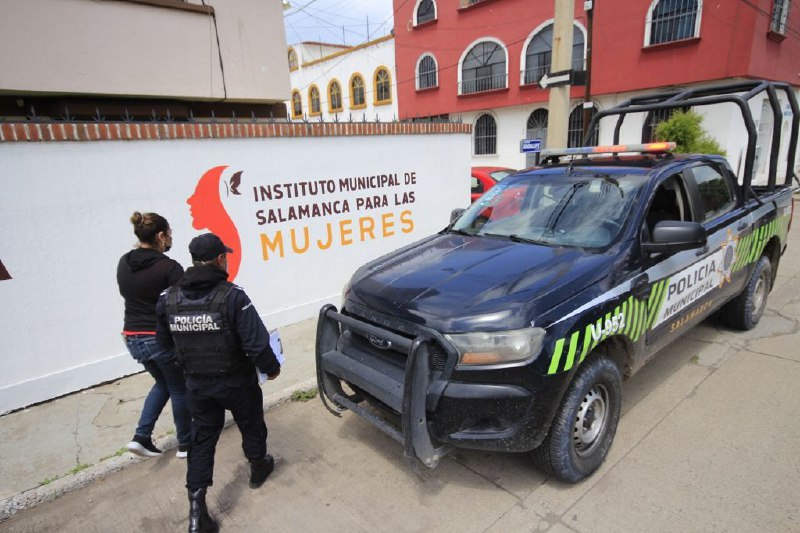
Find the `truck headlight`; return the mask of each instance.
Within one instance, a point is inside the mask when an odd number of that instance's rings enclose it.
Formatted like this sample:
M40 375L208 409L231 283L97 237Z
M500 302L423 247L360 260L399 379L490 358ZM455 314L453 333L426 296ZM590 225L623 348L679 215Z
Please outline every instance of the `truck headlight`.
M481 332L454 334L446 334L445 337L455 346L459 353L459 365L488 365L509 363L535 359L540 353L545 336L545 330L541 328L526 328L517 330L490 332Z

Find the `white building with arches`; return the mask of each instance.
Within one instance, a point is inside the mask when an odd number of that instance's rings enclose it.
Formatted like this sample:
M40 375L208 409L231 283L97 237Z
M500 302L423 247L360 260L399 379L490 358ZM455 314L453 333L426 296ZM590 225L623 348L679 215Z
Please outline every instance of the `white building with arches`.
M289 46L287 54L290 69L291 99L287 103L287 115L292 121L345 122L388 122L398 119L397 109L394 35L388 35L356 46L347 46L316 42L304 42Z

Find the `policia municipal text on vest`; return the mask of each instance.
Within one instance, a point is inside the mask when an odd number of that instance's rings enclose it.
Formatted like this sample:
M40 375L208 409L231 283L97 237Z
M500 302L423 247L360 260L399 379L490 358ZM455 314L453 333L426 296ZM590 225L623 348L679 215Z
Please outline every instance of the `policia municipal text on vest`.
M240 342L230 323L227 313L227 298L234 285L228 282L222 282L202 298L192 300L183 295L179 287L168 288L166 309L170 330L174 338L176 354L187 375L217 375L229 373L237 370L248 363Z

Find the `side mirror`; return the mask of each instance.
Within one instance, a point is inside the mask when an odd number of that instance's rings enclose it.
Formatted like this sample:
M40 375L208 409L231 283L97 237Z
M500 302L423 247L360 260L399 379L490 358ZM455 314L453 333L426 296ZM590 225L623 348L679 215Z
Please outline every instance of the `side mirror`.
M450 218L450 225L452 225L461 215L465 210L464 208L456 208L451 211Z
M646 253L669 253L700 248L706 246L707 242L707 233L704 227L700 223L694 222L672 221L661 221L656 224L649 242L642 242L642 250Z

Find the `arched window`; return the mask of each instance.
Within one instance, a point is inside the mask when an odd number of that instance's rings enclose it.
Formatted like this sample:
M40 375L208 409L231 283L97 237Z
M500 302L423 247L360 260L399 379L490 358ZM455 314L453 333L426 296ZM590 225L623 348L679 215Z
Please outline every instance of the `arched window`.
M419 59L417 69L417 89L425 89L438 86L437 73L437 66L435 58L429 54L425 54Z
M572 111L569 116L568 129L568 148L583 146L583 112L584 110L582 105L577 105ZM596 146L598 142L598 132L596 128L589 141L589 146ZM593 106L590 110L589 121L598 113L597 108Z
M544 74L551 71L552 55L553 23L551 23L538 32L531 40L526 48L525 57L524 84L538 83ZM583 31L575 24L573 30L572 59L571 66L572 70L580 71L584 69L584 60L585 52Z
M648 15L646 33L646 45L654 45L697 37L699 33L699 23L702 4L702 0L653 0Z
M528 117L526 125L526 139L540 139L542 143L540 148L545 149L546 147L547 132L549 116L548 110L540 108L533 111ZM528 153L526 156L526 166L530 167L535 164L535 153Z
M321 114L320 92L316 85L312 85L309 89L309 115L316 116Z
M436 19L436 5L434 0L418 0L418 4L415 11L416 20L415 25L418 25Z
M475 124L474 133L474 152L476 155L489 154L496 154L497 136L497 127L496 122L493 116L489 114L481 114L478 118Z
M354 74L351 78L349 87L350 89L350 107L353 109L361 109L366 107L365 94L365 86L363 77L359 74Z
M291 100L292 98L292 117L297 118L302 117L303 113L302 106L302 102L300 92L297 90L293 90Z
M329 107L329 112L333 113L342 111L342 98L341 87L338 81L334 79L330 82L328 87Z
M292 48L289 48L288 53L288 60L290 72L298 69L298 59L296 51Z
M502 88L506 87L507 72L506 67L506 53L501 45L492 41L485 41L474 45L464 57L461 67L461 81L460 94L466 94Z
M374 79L374 83L375 105L381 105L390 104L392 101L391 78L390 74L387 68L383 67L379 67L375 72Z

